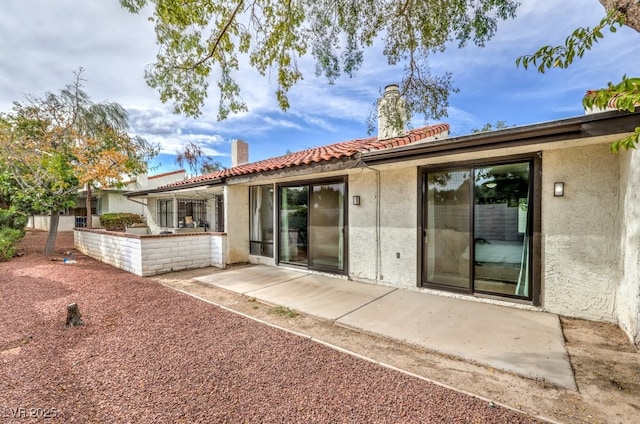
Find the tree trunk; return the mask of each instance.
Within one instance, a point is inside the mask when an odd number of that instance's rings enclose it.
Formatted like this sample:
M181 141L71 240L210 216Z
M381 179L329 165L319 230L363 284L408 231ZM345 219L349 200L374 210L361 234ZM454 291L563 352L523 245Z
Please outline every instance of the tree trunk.
M72 303L67 306L67 311L66 326L72 327L74 326L78 326L83 324L77 303Z
M54 253L55 244L56 240L59 223L60 211L50 211L50 219L49 232L46 243L44 251L44 255L50 255Z
M88 182L86 188L87 188L86 201L86 228L92 228L92 219L91 198L91 184L92 183Z
M615 10L620 11L626 15L625 25L639 32L640 32L640 2L637 0L599 0L602 5L604 6L606 11Z

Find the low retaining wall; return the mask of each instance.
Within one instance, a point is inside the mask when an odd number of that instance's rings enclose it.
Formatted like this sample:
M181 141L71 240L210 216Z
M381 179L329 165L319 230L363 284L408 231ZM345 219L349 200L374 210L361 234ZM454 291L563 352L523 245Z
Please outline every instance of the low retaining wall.
M93 229L74 229L74 247L81 252L100 261L140 276L150 276L175 271L213 266L220 268L226 268L226 233L200 233L184 234L144 235L130 234Z

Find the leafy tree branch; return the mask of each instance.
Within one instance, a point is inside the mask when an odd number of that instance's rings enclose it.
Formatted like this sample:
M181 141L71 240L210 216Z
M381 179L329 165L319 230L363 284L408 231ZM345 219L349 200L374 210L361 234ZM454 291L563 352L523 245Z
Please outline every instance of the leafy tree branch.
M625 15L616 10L609 12L597 25L592 28L586 27L578 27L572 34L566 38L564 45L558 46L546 46L542 47L532 55L519 56L516 60L516 66L522 65L524 69L528 69L530 65L537 67L538 72L543 73L548 69L555 67L566 68L572 63L576 56L582 58L585 52L591 49L598 40L604 38L603 31L607 29L612 32L617 32L617 27L621 27L624 23Z
M74 206L78 191L85 186L87 190L87 210L90 211L90 193L92 187L118 184L122 177L135 175L146 172L147 161L158 153L158 147L139 137L130 135L126 110L116 103L93 103L87 93L82 90L81 68L75 75L74 81L57 94L47 93L41 99L29 95L23 103L15 102L12 112L0 115L0 184L3 189L3 196L30 213L50 213L51 223L45 253L53 253L59 215L65 208Z
M352 78L363 64L365 50L378 40L384 44L383 52L390 66L407 61L400 89L407 99L409 112L423 114L426 119L445 116L449 92L452 88L450 75L434 76L429 72L428 61L431 54L443 50L449 41L457 40L460 46L470 41L481 46L495 34L498 21L514 17L519 2L512 0L458 0L443 2L439 0L250 0L193 0L188 2L175 0L120 0L121 5L132 13L151 11L159 49L155 63L146 70L145 78L149 86L157 89L163 102L172 102L175 112L195 117L201 115L211 80L216 81L219 100L218 119L226 119L229 114L247 110L236 76L242 63L247 63L262 75L273 77L276 83L275 96L283 111L289 107L288 92L304 77L298 65L298 60L310 52L316 63L316 75L325 77L330 84L344 74Z
M564 45L558 46L544 46L532 55L521 56L516 59L516 66L522 65L525 69L532 65L537 67L538 72L543 73L548 69L555 67L564 69L571 65L576 57L582 58L586 51L591 50L598 41L604 37L603 31L617 32L617 28L627 26L640 33L640 0L600 0L607 12L606 16L593 28L579 28L566 38ZM609 82L607 88L589 91L583 99L583 106L588 110L594 109L598 110L615 109L622 111L634 112L640 104L640 78L629 78L625 75L620 83ZM621 149L635 149L640 141L640 126L632 134L611 144L611 150L616 153Z
M640 78L629 78L624 75L620 83L616 84L609 82L607 87L602 89L589 91L583 99L583 105L587 110L592 109L601 109L614 108L621 111L634 112L640 104ZM612 152L617 153L622 149L635 149L640 141L640 127L636 127L634 133L620 140L615 141L611 146Z

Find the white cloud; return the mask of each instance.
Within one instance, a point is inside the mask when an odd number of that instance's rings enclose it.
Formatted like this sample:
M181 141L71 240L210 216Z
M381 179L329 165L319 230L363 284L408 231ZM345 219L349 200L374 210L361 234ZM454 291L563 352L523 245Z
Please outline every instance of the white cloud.
M242 57L236 77L249 110L221 122L216 121L218 96L213 82L201 117L193 119L173 114L170 105L161 103L157 92L147 86L143 78L145 67L154 61L157 50L153 26L147 19L149 11L134 16L121 8L117 1L37 0L5 0L0 18L0 111L8 111L12 101L22 99L25 94L43 95L46 91L57 92L72 80L74 70L84 66L85 89L94 101L108 100L118 102L129 110L133 132L160 144L164 153L171 154L189 142L197 143L211 156L228 155L230 139L243 138L260 146L277 146L278 151L297 150L303 147L365 136L365 123L383 86L401 80L402 66L389 67L382 53L381 39L365 52L365 63L352 79L344 75L332 85L314 74L314 64L309 56L297 61L306 78L290 91L290 111L282 112L275 100L275 79L261 76L249 67L246 57ZM483 49L471 46L459 50L454 44L444 54L434 54L431 59L432 72L436 75L451 71L460 93L451 95L448 121L454 134L459 135L490 122L505 120L509 124L523 124L581 113L580 100L586 89L605 86L609 80L619 80L623 73L633 75L640 67L639 34L629 28L607 36L568 70L553 70L544 75L515 68L515 57L533 52L542 45L561 43L576 26L592 26L603 16L604 10L597 0L523 0L516 19L500 23L496 36ZM263 147L264 154L273 154L274 148ZM423 125L421 117L415 117L414 126ZM283 133L289 136L286 146Z

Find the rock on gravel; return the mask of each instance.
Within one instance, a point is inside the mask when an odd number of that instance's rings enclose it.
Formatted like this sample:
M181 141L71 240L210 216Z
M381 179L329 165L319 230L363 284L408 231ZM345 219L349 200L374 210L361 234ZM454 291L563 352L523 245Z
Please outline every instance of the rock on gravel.
M171 290L149 279L141 278L98 262L75 252L77 263L68 265L37 253L43 248L46 233L29 232L21 247L25 255L0 265L0 415L9 422L25 422L20 415L49 413L58 422L203 422L259 422L492 423L533 423L533 418L345 354L314 342L259 323ZM77 302L85 325L72 328L65 327L66 304ZM73 245L72 235L62 232L58 238L56 258Z

